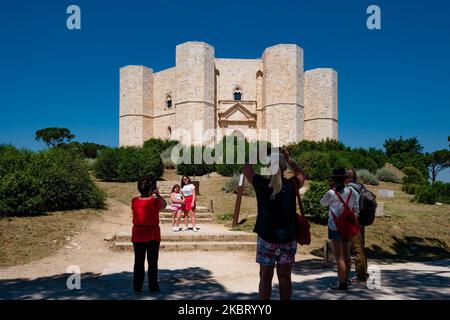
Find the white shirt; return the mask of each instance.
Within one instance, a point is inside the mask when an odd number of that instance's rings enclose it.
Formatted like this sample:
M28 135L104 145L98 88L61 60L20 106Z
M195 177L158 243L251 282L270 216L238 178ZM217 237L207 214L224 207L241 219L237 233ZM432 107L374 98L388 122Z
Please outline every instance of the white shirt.
M184 186L183 187L181 190L183 194L186 198L186 196L191 196L193 195L193 191L195 188L196 187L192 184L188 184Z
M343 206L344 206L337 196L333 190L329 190L322 198L320 202L323 207L329 206L328 223L328 227L332 230L337 231L337 228L334 222L331 210L337 218L343 212ZM340 194L341 197L345 202L350 194L350 190L352 190L352 194L351 198L348 203L350 208L354 211L355 215L358 215L359 211L359 194L349 187L345 187L343 191Z

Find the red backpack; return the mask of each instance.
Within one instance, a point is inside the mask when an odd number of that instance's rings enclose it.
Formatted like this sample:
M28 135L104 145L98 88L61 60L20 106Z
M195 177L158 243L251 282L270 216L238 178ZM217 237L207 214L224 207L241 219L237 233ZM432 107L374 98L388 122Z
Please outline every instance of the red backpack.
M360 230L359 224L356 216L353 210L348 205L350 199L352 195L352 191L350 188L350 193L346 201L344 201L338 192L334 191L336 195L343 205L343 209L342 213L338 217L330 210L332 214L333 220L342 238L348 240L357 234Z

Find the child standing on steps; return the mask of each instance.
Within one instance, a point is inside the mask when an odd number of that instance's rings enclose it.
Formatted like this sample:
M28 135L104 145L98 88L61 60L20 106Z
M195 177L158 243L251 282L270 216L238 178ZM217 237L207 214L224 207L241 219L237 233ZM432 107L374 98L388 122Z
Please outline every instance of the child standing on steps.
M196 197L195 186L191 182L190 178L186 175L181 178L181 191L185 200L183 206L185 225L184 231L188 231L188 217L191 217L192 229L194 232L198 232L199 228L196 225L195 208L196 210Z
M148 267L149 292L154 292L159 291L158 276L158 259L161 235L159 224L159 214L162 209L166 207L167 203L159 194L157 187L156 180L151 177L141 177L138 182L138 189L140 193L140 197L133 198L131 206L133 215L132 241L135 255L133 284L135 293L140 294L143 286L145 274L145 259L147 255Z
M180 186L177 184L175 184L172 189L170 196L172 204L171 203L172 219L172 228L173 232L178 232L179 230L179 226L181 218L182 205L183 205L185 201L181 192Z

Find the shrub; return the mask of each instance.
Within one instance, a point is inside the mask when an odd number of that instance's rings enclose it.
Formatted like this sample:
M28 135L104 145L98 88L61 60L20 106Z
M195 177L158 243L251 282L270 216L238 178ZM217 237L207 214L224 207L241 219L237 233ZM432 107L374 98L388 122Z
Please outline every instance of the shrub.
M137 181L140 177L148 175L156 178L157 179L163 175L163 165L159 153L152 149L133 147L127 147L125 148L120 148L119 153L119 159L120 159L117 170L118 176L118 181L122 182Z
M75 153L54 149L43 152L37 154L32 164L32 170L37 178L44 205L41 211L55 211L72 209L91 208L103 208L105 196L102 191L96 187L89 174L86 163L83 158Z
M258 150L264 146L266 148L265 152L268 156L271 151L271 145L269 142L261 141L253 141L249 143L247 140L240 137L232 136L225 136L215 147L215 149L218 153L216 157L216 165L215 167L218 174L229 177L236 173L242 173L244 164L249 158L250 150ZM253 166L255 172L259 172L260 168L264 165L259 160L258 163ZM227 155L227 148L233 150L233 155ZM227 157L232 159L233 163L228 164Z
M415 195L412 201L429 204L435 204L436 202L440 202L450 204L450 183L445 183L438 181L428 185L429 184L417 185L415 188Z
M387 168L385 167L377 170L376 175L377 179L381 181L388 182L397 183L401 183L401 179L393 172Z
M161 157L164 169L174 169L176 168L176 164L173 161L171 157L173 146L168 148L161 153Z
M105 181L119 181L121 182L136 181L142 176L147 175L151 175L157 179L161 177L163 173L163 165L159 153L150 148L128 147L103 149L94 166L96 177Z
M39 182L37 178L31 174L29 167L18 171L10 172L0 177L0 216L23 215L30 215L45 211L45 204L42 196L40 193Z
M99 179L106 181L118 181L118 169L120 158L119 149L115 148L105 149L101 151L95 162L94 167L95 176Z
M403 191L408 194L413 195L416 193L416 190L419 190L421 186L420 184L407 183L402 186L402 191Z
M229 178L222 189L223 190L228 193L237 193L239 185L239 181L240 175L235 173L232 177ZM253 187L248 183L244 183L243 194L243 195L248 196L255 196L255 193Z
M341 152L340 154L341 156L349 161L351 167L355 169L364 169L369 170L369 171L374 173L379 168L380 168L377 163L368 156L367 157L367 152L363 149L358 149L347 152Z
M306 192L302 198L305 213L311 216L312 220L323 223L328 220L328 208L324 207L320 205L320 200L325 194L329 189L329 185L324 182L310 182L309 188Z
M307 152L316 151L324 152L335 151L348 151L349 149L342 143L338 141L327 138L328 139L317 142L315 141L303 140L295 144L291 144L286 147L292 157L299 157L303 154Z
M403 178L403 183L406 184L426 184L427 180L423 177L422 173L417 169L413 167L407 167L403 168L402 172L406 174L407 176Z
M179 142L180 141L164 139L166 140L164 140L157 138L149 138L151 139L145 141L143 145L144 150L145 149L150 149L155 150L159 153L161 153L165 150L178 144Z
M370 172L370 171L363 169L356 171L358 181L362 182L364 184L374 185L378 185L379 183L379 182L375 176L375 175Z
M436 192L437 197L437 202L440 202L450 204L450 183L446 183L439 181L437 181L431 184L432 189Z
M205 146L192 146L190 147L184 147L180 156L184 158L188 154L190 153L190 163L185 163L188 161L184 161L176 166L178 174L182 175L195 176L201 176L213 172L215 168L214 164L206 164L203 158L203 154L208 152L213 153L213 151L208 148L207 151Z
M216 172L224 176L230 177L237 173L241 173L243 170L243 164L248 158L249 148L249 144L247 140L242 138L233 136L234 137L225 137L218 143L223 145L221 151L216 145L216 150L219 150L219 154L217 154L216 165ZM233 151L233 155L227 155L227 149L231 149L231 147ZM233 161L233 163L228 163L227 158L231 158Z
M428 168L424 154L408 153L398 153L391 156L390 161L393 165L401 170L407 167L412 167L416 168L421 172L423 177L428 177Z
M82 143L82 150L85 157L89 159L96 159L100 151L108 147L99 144L87 142L83 142L85 143Z
M19 150L14 147L15 146L2 144L0 147L0 177L13 172L18 171L27 166L31 160L33 153L28 150Z
M20 168L2 167L6 171L0 177L0 215L29 215L52 211L88 208L100 208L104 206L105 194L97 188L90 177L86 163L82 156L76 152L60 148L56 148L34 154L27 151L15 151L17 159L28 158L27 163Z
M378 168L382 168L385 164L387 161L387 157L385 153L381 150L374 148L369 148L367 151L367 156L373 160L377 165Z
M431 186L427 185L423 185L415 189L415 195L412 201L428 204L434 204L437 202L438 198L436 193Z
M314 151L310 151L303 154L297 159L295 159L303 168L305 172L308 179L313 180L321 181L328 180L330 177L333 169L337 167L347 168L352 167L348 160L344 158L341 154L334 152L325 153L325 152Z

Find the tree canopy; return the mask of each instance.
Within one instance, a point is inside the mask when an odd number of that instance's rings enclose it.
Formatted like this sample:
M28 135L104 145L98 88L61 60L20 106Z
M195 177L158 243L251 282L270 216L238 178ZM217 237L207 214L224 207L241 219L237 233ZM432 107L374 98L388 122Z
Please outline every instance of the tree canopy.
M416 137L404 139L400 135L400 139L396 139L392 138L385 140L383 145L386 151L386 156L390 157L395 154L408 153L419 154L423 151L423 146L421 145Z
M68 143L75 138L75 135L71 133L69 129L65 128L52 127L46 128L36 131L35 136L35 140L40 141L42 140L48 147L54 147L63 144Z

